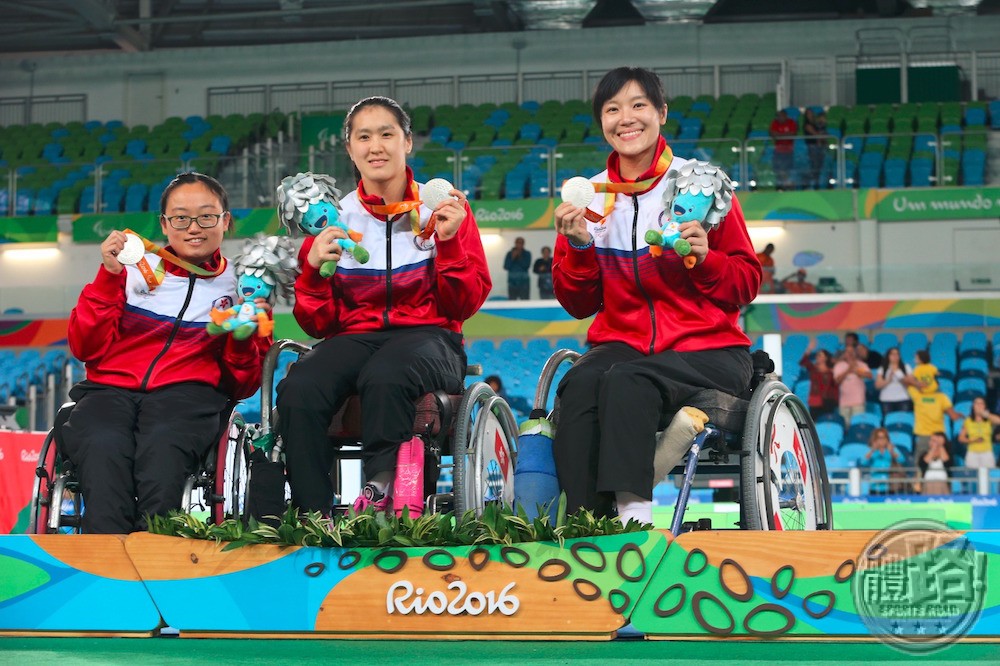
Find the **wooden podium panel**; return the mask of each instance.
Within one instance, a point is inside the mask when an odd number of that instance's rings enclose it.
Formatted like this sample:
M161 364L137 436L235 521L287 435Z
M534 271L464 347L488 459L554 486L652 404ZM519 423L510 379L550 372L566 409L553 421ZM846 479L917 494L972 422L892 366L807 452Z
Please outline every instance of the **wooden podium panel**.
M807 639L891 639L917 644L1000 635L996 587L1000 582L1000 533L893 531L815 532L692 532L675 539L630 618L634 627L649 637Z
M549 542L477 547L374 549L247 547L223 553L217 544L142 534L130 535L126 546L167 624L180 630L182 636L260 635L323 638L482 638L609 639L623 626L669 545L669 535L656 531L566 541L563 547Z
M100 535L0 535L0 634L52 634L149 635L160 626L160 616L124 548L124 537Z

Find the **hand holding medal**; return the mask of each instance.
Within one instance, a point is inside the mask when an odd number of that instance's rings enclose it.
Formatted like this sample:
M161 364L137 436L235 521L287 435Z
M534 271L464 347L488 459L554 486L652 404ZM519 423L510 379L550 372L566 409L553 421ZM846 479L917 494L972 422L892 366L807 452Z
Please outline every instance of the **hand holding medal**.
M102 261L106 269L110 272L116 274L120 273L124 265L133 265L142 259L145 253L145 249L142 239L131 233L116 230L110 233L101 246Z
M421 236L429 231L436 234L439 240L448 240L454 237L466 215L464 206L465 198L449 181L441 178L436 178L426 182L421 191L421 197L423 204L434 211L428 224Z

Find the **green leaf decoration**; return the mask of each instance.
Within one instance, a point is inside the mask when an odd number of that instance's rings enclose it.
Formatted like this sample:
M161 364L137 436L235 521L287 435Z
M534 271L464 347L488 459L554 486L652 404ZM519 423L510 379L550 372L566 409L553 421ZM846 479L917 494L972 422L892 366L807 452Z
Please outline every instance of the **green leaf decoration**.
M276 527L249 518L246 524L238 520L227 520L218 525L210 524L190 514L174 511L166 516L146 516L150 533L192 539L209 540L226 544L222 550L228 551L254 544L335 548L400 547L438 547L480 545L505 545L541 541L563 542L567 539L631 533L652 529L651 525L630 520L624 525L618 518L598 517L583 509L566 515L566 496L561 494L558 504L556 523L552 524L546 507L539 507L538 516L531 520L523 508L489 503L478 518L471 509L457 519L453 513L431 514L400 518L391 513L377 512L371 507L359 513L349 508L344 515L328 518L317 512L301 512L290 506L279 519Z

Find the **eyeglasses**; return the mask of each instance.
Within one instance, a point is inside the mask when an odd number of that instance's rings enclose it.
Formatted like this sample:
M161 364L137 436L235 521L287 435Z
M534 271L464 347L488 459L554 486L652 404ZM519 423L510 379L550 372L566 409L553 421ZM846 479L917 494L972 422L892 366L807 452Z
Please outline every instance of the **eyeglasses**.
M171 227L177 230L186 230L194 220L200 228L212 228L218 225L219 221L228 211L223 211L223 213L216 214L212 213L207 213L196 216L191 216L181 215L168 217L162 216L167 220Z

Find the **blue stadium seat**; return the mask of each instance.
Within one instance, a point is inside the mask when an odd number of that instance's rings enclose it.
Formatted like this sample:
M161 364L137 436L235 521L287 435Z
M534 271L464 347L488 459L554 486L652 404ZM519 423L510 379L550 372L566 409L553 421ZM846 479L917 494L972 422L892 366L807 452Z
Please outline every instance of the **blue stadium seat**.
M834 355L842 349L842 339L833 333L822 333L816 336L816 349L824 349Z
M875 335L871 345L871 349L878 352L883 355L891 348L899 346L899 341L897 337L894 333L882 332Z
M959 348L959 353L969 349L973 349L986 350L987 346L987 336L981 331L968 331L963 336Z
M906 454L912 453L913 447L913 434L897 430L889 431L889 438L891 443Z
M886 414L884 418L884 425L888 431L904 431L912 433L914 422L914 413L911 411L897 411Z
M964 376L978 376L985 379L989 374L989 364L986 358L981 356L965 356L959 362L957 378L960 379Z
M847 466L857 466L859 460L866 455L870 448L867 444L855 443L845 443L838 452L838 455Z
M865 412L863 413L857 414L852 417L850 425L852 427L858 424L865 424L870 425L874 428L882 426L882 422L881 418L870 412Z
M832 421L816 422L816 427L818 438L825 451L828 448L835 452L839 450L843 442L844 434L844 428L840 423Z
M934 164L932 160L927 158L915 158L911 159L909 164L910 174L910 184L914 187L929 187L931 184L931 178L934 173Z
M852 424L845 430L844 440L845 444L864 444L866 447L871 433L877 426L866 422L857 422Z
M915 358L915 353L919 350L923 350L928 349L929 343L927 335L922 332L910 332L905 335L900 346L900 351L904 362L913 363Z

